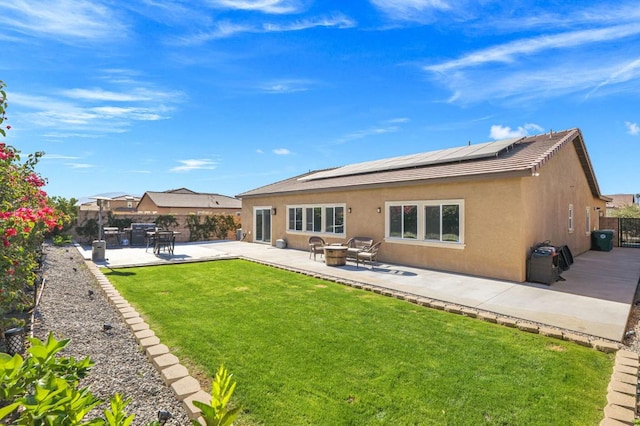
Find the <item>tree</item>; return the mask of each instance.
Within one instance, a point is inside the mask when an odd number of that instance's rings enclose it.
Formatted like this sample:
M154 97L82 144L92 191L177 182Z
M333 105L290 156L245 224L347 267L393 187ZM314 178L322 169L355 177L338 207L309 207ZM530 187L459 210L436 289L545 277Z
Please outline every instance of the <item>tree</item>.
M615 209L610 213L611 217L626 218L640 218L640 205L636 204L627 204L622 207Z
M65 216L65 220L63 221L62 228L58 229L59 228L54 229L53 235L58 235L70 231L77 221L78 210L77 206L78 200L74 198L67 199L59 196L54 196L49 198L49 204L55 208L59 212L63 213Z

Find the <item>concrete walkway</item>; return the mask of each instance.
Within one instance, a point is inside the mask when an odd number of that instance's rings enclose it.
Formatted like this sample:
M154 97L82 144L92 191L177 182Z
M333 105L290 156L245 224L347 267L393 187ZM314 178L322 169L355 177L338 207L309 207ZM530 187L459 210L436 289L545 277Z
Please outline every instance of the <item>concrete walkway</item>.
M306 251L276 248L268 245L229 241L176 244L174 255L161 253L158 257L144 248L107 248L105 261L95 263L100 267L113 268L234 258L244 258L281 266L291 269L311 272L412 294L570 330L615 341L623 339L640 274L640 250L617 248L610 252L590 251L576 258L570 269L562 273L564 280L550 286L532 283L516 283L397 265L379 264L374 269L359 267L349 261L346 266L327 267L320 256L314 261ZM86 259L91 259L91 248L77 246Z

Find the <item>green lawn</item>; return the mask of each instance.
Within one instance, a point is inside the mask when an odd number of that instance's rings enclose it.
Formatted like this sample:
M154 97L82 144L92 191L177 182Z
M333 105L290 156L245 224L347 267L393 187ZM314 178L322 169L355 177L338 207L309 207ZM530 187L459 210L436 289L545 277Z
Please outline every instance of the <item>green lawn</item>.
M245 408L239 424L292 425L409 425L413 424L484 425L597 425L602 418L607 386L613 366L613 356L574 344L423 307L373 293L241 260L222 261L116 270L106 274L123 296L140 311L157 335L179 357L211 378L222 362L238 381L234 401Z

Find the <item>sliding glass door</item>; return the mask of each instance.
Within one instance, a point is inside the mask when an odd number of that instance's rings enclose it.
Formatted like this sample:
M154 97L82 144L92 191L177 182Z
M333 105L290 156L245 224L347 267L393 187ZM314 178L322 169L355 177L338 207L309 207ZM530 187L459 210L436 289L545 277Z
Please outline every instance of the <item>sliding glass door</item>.
M271 208L256 208L254 211L255 224L254 229L255 229L254 238L254 242L260 242L271 243Z

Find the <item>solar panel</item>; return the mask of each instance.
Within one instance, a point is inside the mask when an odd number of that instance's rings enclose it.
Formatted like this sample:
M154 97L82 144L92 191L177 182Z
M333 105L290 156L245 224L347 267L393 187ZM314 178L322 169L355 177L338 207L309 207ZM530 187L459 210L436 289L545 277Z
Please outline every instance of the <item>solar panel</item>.
M515 144L520 138L512 138L503 140L445 149L396 157L353 164L319 172L297 179L300 181L306 181L327 178L401 169L469 160L492 157Z

